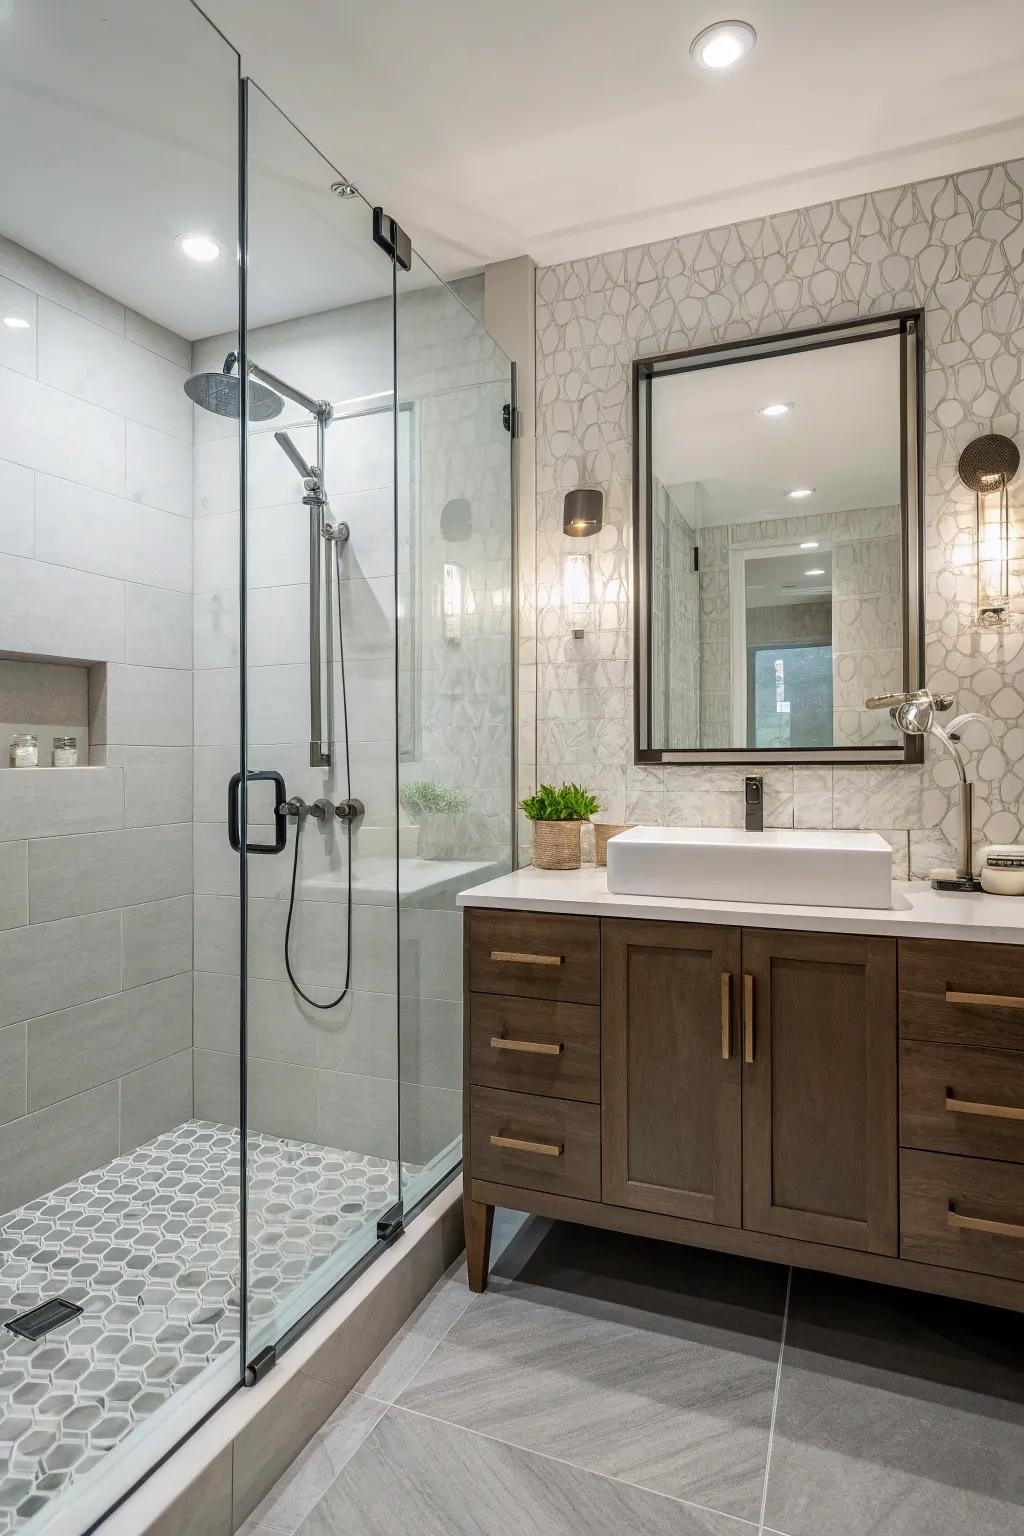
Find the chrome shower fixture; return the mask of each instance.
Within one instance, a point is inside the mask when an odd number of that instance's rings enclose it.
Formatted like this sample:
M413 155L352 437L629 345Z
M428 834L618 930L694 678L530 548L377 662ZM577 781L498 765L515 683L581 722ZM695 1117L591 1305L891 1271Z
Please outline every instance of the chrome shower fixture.
M955 870L951 877L946 870L933 870L931 876L932 888L962 892L979 892L983 888L973 872L973 785L968 781L963 757L956 743L955 728L969 718L963 716L952 722L948 732L935 719L936 714L949 712L953 705L955 696L948 694L932 694L930 690L924 688L911 692L870 697L865 702L865 709L887 709L896 727L907 736L934 736L954 762L958 776L958 832Z

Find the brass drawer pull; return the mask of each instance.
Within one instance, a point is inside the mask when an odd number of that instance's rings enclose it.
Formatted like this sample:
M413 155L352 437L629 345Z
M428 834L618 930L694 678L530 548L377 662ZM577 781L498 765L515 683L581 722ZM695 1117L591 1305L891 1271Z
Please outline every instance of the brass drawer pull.
M946 1003L974 1005L989 1007L1024 1010L1024 997L959 991L946 988L945 997Z
M1024 1225L963 1215L955 1211L950 1207L947 1214L947 1221L950 1228L972 1231L1024 1240Z
M745 973L743 979L744 1046L744 1060L746 1064L753 1064L755 1052L754 1043L754 976L750 973Z
M523 952L513 952L498 950L491 950L490 955L491 961L499 963L509 963L550 966L555 967L564 964L564 956Z
M490 1144L499 1148L524 1152L550 1157L558 1157L562 1155L563 1148L561 1144L538 1142L493 1134L490 1137Z
M722 1038L721 1042L722 1058L728 1061L731 1057L731 976L729 972L723 972L721 976L721 1026Z
M950 1112L979 1116L1024 1121L1024 1107L1004 1105L962 1100L947 1094L945 1101L945 1109Z
M545 1055L560 1055L564 1048L562 1041L550 1043L512 1039L505 1037L498 1037L492 1036L489 1043L493 1049Z

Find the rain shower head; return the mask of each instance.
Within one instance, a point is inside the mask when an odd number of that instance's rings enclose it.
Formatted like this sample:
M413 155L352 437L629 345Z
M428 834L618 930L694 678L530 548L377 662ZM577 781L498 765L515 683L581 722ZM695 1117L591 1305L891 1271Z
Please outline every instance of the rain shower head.
M183 387L189 398L198 406L217 415L237 420L240 413L240 379L233 371L238 356L233 352L227 355L223 371L198 373L187 379ZM271 420L282 412L284 403L280 395L250 376L248 403L249 418L253 421Z

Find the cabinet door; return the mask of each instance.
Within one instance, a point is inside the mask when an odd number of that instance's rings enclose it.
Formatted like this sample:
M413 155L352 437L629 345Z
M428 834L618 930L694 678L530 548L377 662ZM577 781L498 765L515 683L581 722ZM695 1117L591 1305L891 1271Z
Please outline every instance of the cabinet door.
M740 933L738 929L633 920L602 920L602 1092L603 1202L723 1225L739 1226L741 1213L740 1060L737 997Z
M744 1081L743 1086L743 1226L752 1230L877 1253L897 1252L897 965L894 939L747 930L743 932Z

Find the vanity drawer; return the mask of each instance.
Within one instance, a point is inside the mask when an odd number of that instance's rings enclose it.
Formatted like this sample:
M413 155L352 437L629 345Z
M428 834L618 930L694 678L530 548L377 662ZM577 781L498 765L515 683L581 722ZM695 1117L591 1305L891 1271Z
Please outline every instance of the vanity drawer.
M1024 948L1015 946L929 940L903 940L900 944L900 1025L902 1038L935 1040L953 1045L1024 1051Z
M597 1004L600 1000L600 924L598 918L482 909L472 909L469 924L469 966L471 991Z
M1024 1282L1024 1168L1018 1164L908 1150L901 1153L901 1258Z
M471 995L471 1081L478 1085L595 1103L600 1101L600 1009L591 1005L476 993Z
M906 1147L1024 1163L1024 1054L904 1041L901 1047L900 1110L901 1144Z
M473 1086L471 1090L471 1165L473 1178L600 1202L600 1106Z

